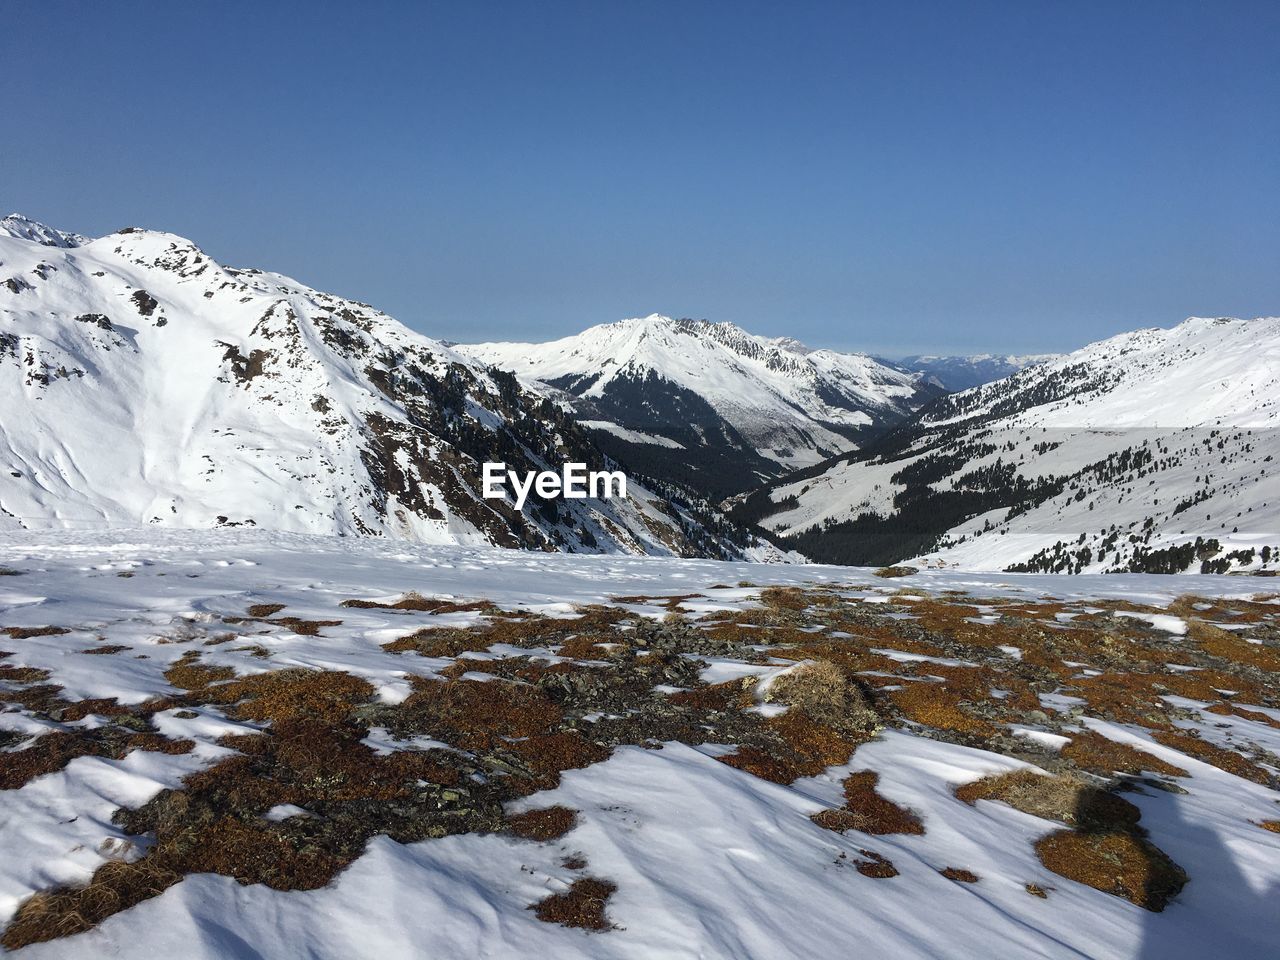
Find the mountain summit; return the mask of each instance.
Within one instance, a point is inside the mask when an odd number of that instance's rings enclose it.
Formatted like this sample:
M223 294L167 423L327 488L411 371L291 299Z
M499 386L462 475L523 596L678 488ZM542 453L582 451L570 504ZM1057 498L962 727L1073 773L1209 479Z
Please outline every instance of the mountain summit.
M728 322L671 318L655 315L593 326L579 334L547 343L487 343L458 346L459 350L497 368L514 371L528 386L558 400L594 429L602 445L630 462L643 462L650 473L685 481L727 497L755 484L856 448L860 439L901 420L942 390L922 382L921 375L893 368L865 355L809 348L794 339L757 337Z

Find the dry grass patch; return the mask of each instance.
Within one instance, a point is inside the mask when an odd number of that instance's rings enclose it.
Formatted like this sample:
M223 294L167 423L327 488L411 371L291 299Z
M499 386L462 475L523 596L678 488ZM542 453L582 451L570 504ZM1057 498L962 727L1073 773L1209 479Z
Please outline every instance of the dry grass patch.
M555 652L559 656L566 657L576 660L606 660L610 654L609 648L601 645L616 642L616 638L611 635L601 635L588 633L571 637L557 647Z
M245 676L203 691L199 698L202 702L235 706L228 712L235 718L270 722L277 725L285 721L310 719L335 723L348 716L354 707L372 700L375 690L369 682L345 673L294 668Z
M1098 675L1073 679L1066 688L1067 692L1085 700L1091 714L1120 723L1130 723L1157 730L1169 728L1169 705L1161 699L1157 687L1163 687L1164 682L1173 678L1164 675L1133 672L1108 671Z
M846 763L860 743L870 739L871 734L850 737L811 719L801 711L793 710L765 721L763 731L768 737L761 742L743 746L733 753L719 758L724 763L767 780L786 785L802 777L817 775L830 766Z
M608 920L605 910L608 899L618 888L611 881L590 877L585 877L574 881L565 892L554 894L531 906L539 920L564 926L599 931L608 929L612 926Z
M47 670L31 667L21 667L5 665L0 667L0 680L16 684L25 685L40 683L51 678L51 673Z
M982 799L1001 801L1024 813L1088 830L1113 829L1128 830L1136 826L1141 815L1138 808L1123 798L1094 786L1075 776L1055 776L1039 774L1026 768L986 777L957 787L954 792L958 799L970 804Z
M580 616L573 618L555 618L520 612L489 611L484 623L469 627L427 627L382 645L384 650L394 653L415 652L423 656L442 658L458 657L465 652L480 652L500 643L521 647L549 646L563 644L578 636L591 635L597 642L607 639L619 639L611 631L614 625L629 616L625 611L607 607L592 606L579 608Z
M670 611L677 612L680 604L686 601L697 599L705 599L702 594L693 593L691 594L656 596L644 595L616 596L610 597L610 601L616 604L639 605L652 605L661 606Z
M286 605L281 603L264 603L251 605L247 611L247 615L252 618L265 618L270 617L286 608Z
M186 654L165 671L165 678L172 685L182 690L193 691L203 689L210 684L231 679L235 676L234 668L206 665L199 662L200 656L198 652L193 651Z
M0 790L19 789L38 777L60 771L75 758L90 756L121 760L136 749L173 755L189 753L196 746L192 740L170 740L156 733L138 733L116 725L88 730L66 731L52 731L39 736L31 746L22 750L0 753Z
M40 638L38 637L65 635L70 633L70 629L54 626L44 626L42 627L10 627L0 629L0 631L6 634L12 639L18 640Z
M558 784L560 773L565 770L584 768L607 759L612 752L611 748L599 745L574 732L559 732L532 736L506 745L506 751L518 758L535 776L526 789L550 789Z
M111 655L123 652L131 649L127 645L117 644L105 644L101 646L81 650L80 653L87 655Z
M815 598L807 591L794 587L767 587L760 593L760 600L765 606L775 610L796 611L802 611L815 604Z
M500 680L480 681L460 679L446 681L412 678L414 691L402 706L402 712L410 716L427 731L436 732L449 742L465 749L483 751L513 740L549 734L562 719L562 711L538 688L527 684Z
M158 895L181 879L179 875L165 868L140 861L136 863L110 862L99 868L88 885L46 893L37 893L22 903L0 938L0 942L7 950L16 950L31 943L48 941L86 931L120 910Z
M674 704L700 711L722 711L750 705L749 686L739 679L715 684L710 684L668 694L668 700Z
M907 719L931 727L982 737L992 736L997 731L988 721L967 711L963 705L971 696L968 691L956 692L946 683L919 681L910 683L900 690L892 691L889 695Z
M766 701L779 702L801 711L817 722L845 734L862 735L877 729L880 723L880 717L856 682L834 663L826 660L817 660L802 663L777 677L770 685L765 694Z
M305 620L293 617L279 617L274 619L268 619L261 621L276 626L282 626L296 634L303 636L318 636L321 628L339 626L344 622L340 620Z
M812 815L811 819L820 826L838 832L853 830L875 835L894 834L924 835L925 829L918 816L911 811L894 803L881 795L876 790L880 775L872 771L861 771L849 775L844 782L845 806L841 809L828 809Z
M440 658L455 658L466 652L480 652L488 649L494 642L486 632L463 628L432 628L428 627L381 645L383 650L392 653L404 653L413 652L425 657Z
M577 821L577 810L558 805L507 816L508 831L521 838L540 842L547 842L561 838L573 829Z
M721 758L723 762L773 782L788 784L801 777L816 775L828 767L846 762L858 745L872 738L880 727L881 719L864 692L850 676L832 661L822 660L803 664L775 679L767 692L767 699L788 704L791 708L785 714L764 721L764 731L768 736L741 747L733 754Z
M1254 667L1268 672L1280 672L1280 649L1262 644L1250 642L1228 631L1197 621L1189 621L1189 635L1200 643L1201 649L1206 653L1223 658L1237 664Z
M1036 853L1044 866L1055 873L1107 893L1122 897L1143 908L1159 913L1187 882L1187 874L1159 849L1141 837L1127 833L1096 833L1065 830L1053 833L1034 844Z
M890 566L882 567L873 572L875 576L888 579L905 577L913 575L919 572L918 568L906 565L896 565Z
M460 612L493 612L499 609L488 600L460 601L426 597L414 591L410 591L398 600L391 603L357 599L345 600L339 605L346 608L391 610L405 612L455 613Z
M1070 776L1044 776L1025 769L984 778L956 788L955 795L969 804L979 799L999 800L1023 812L1046 819L1055 820L1075 828L1053 833L1034 844L1041 863L1049 870L1102 891L1122 897L1149 910L1158 911L1182 888L1188 877L1165 853L1148 841L1139 825L1140 810L1124 799Z
M1220 747L1201 738L1181 731L1168 730L1156 732L1153 737L1156 741L1166 746L1239 777L1258 784L1267 785L1271 783L1272 777L1266 770L1234 751Z
M363 852L369 838L380 833L405 844L456 833L501 830L505 823L501 804L514 796L502 783L478 782L459 756L440 751L404 751L381 755L362 742L369 729L357 716L370 707L374 690L365 680L340 673L292 670L246 677L194 690L188 701L228 705L231 716L271 722L266 732L224 738L223 744L241 752L184 779L182 789L164 790L137 810L118 810L115 821L129 833L154 837L145 856L132 864L104 864L85 887L52 890L25 901L2 941L9 948L82 930L159 892L189 873L216 873L246 884L261 883L283 891L322 887ZM113 727L87 731L82 744L68 733L11 756L38 769L65 762L69 754L122 755L131 748L177 752L191 749L191 741L168 741L156 734L120 733ZM280 803L298 804L317 816L270 822L262 814Z
M978 875L966 869L951 867L949 866L938 871L942 876L953 881L964 883L977 883L981 879Z
M876 852L862 848L858 851L867 859L855 861L855 868L864 876L875 879L888 879L898 876L899 872L894 865L891 860Z
M1280 722L1265 713L1228 703L1221 702L1205 708L1205 712L1223 716L1229 716L1254 722L1280 729Z
M1099 775L1109 776L1115 773L1137 774L1148 772L1177 777L1189 776L1188 772L1147 752L1103 736L1093 731L1072 734L1070 743L1063 748L1060 756L1075 763L1077 767Z
M1212 702L1224 697L1220 690L1235 690L1234 695L1248 701L1258 701L1268 698L1265 687L1240 674L1210 669L1202 669L1191 672L1182 672L1161 676L1158 681L1153 681L1153 687L1157 682L1161 691L1167 693L1171 692L1190 699Z

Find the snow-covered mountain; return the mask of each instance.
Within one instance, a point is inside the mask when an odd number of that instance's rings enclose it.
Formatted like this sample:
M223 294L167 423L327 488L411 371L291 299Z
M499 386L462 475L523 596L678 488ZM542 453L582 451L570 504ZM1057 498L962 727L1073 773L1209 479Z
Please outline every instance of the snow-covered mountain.
M756 493L736 514L742 520L756 521L816 559L886 563L915 556L970 568L1085 571L1275 568L1280 547L1280 478L1274 470L1280 447L1280 317L1249 320L1192 318L1171 329L1148 329L1113 337L997 382L939 399L874 445Z
M909 356L898 361L883 361L888 364L919 374L949 392L957 392L1008 377L1030 366L1059 358L1059 354L1013 355L982 354L969 356L944 356L922 355Z
M286 531L388 537L435 543L483 543L539 549L695 555L741 555L737 535L714 510L679 493L629 485L627 500L530 500L523 506L481 498L480 462L505 461L514 470L544 469L572 459L603 469L607 461L585 432L556 406L523 390L511 375L496 374L368 306L324 293L274 273L221 267L186 238L132 227L92 241L14 215L0 222L0 528L143 523L182 527L251 525Z
M89 242L90 238L78 234L61 232L44 224L15 213L0 220L0 237L27 240L43 246L66 248L77 247Z
M527 384L571 408L592 429L606 450L654 475L697 484L699 488L723 496L740 492L760 482L856 448L857 440L898 421L942 391L912 373L887 366L868 356L809 348L793 339L753 336L732 323L650 316L594 326L579 334L549 343L487 343L457 347L479 360L516 373Z

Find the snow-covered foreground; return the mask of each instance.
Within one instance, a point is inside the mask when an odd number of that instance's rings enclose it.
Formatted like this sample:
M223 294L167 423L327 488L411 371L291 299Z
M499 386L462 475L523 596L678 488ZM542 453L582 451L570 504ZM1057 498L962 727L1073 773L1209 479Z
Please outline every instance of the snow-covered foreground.
M116 537L50 533L0 539L0 921L22 957L1273 957L1280 941L1280 708L1274 658L1280 603L1257 599L1269 581L1244 577L1074 577L928 572L887 580L868 569L591 557L230 531L217 533L142 530ZM247 829L288 851L331 853L337 829L359 823L369 839L326 883L288 882L244 851L178 854L165 818L229 797L186 778L285 736L276 688L249 686L242 704L215 693L230 681L293 669L342 673L370 684L368 699L316 737L353 722L375 764L409 750L468 773L469 800L434 787L448 835L397 843L424 807L417 794L358 795L337 773L292 783ZM1118 794L1141 811L1140 829L1188 878L1160 913L1050 870L1037 853L1036 841L1081 823L1016 810L1021 802L955 796L956 788L1020 768L1067 776L1094 765L1072 751L1089 733L1135 748L1152 764L1144 773L1088 781ZM543 690L555 719L530 733L524 713L484 744L443 720L437 691L508 690L513 702ZM135 905L79 900L39 915L27 898L93 881L106 898L123 889L101 882L109 862L226 863L167 879ZM860 733L781 692L786 677L817 661L839 664L880 715ZM529 908L598 880L607 886L579 912L603 929L579 929ZM571 827L546 840L519 837L504 819L547 807L576 811ZM190 807L166 806L156 835L128 830L119 809L143 808L164 789L192 798ZM875 771L874 790L911 828L889 830L850 791L859 771ZM1160 674L1159 707L1117 699L1106 679ZM66 763L36 753L42 738L66 734L66 744L94 741ZM546 764L522 745L572 741L573 758ZM669 678L653 687L606 690L592 675ZM822 718L823 746L811 746L788 718ZM1194 731L1208 747L1188 753L1178 731ZM23 773L20 755L49 765L35 777ZM579 618L583 637L550 627Z

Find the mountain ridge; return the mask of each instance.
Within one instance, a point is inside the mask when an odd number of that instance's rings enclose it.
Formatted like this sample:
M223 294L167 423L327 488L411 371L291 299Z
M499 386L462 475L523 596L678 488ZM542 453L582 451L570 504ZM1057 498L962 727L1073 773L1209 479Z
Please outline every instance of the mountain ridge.
M1061 354L1043 354L1011 355L989 354L961 355L911 355L896 361L883 361L911 372L921 374L949 392L957 392L1010 376L1027 367L1057 359Z
M1207 572L1261 568L1280 546L1280 484L1269 468L1280 451L1280 319L1190 318L1172 328L1150 328L1117 335L995 382L940 398L871 445L751 494L733 513L740 520L760 523L782 542L828 562L891 562L910 560L983 569L1086 572L1203 569Z
M0 402L9 413L0 424L0 523L7 526L136 523L201 527L246 524L289 531L577 551L746 556L753 544L707 504L685 491L632 484L624 501L531 500L522 510L480 497L479 462L505 459L513 469L551 469L570 458L601 469L610 462L579 426L552 404L367 305L319 291L277 273L221 266L185 237L132 227L91 241L13 215L0 230Z

